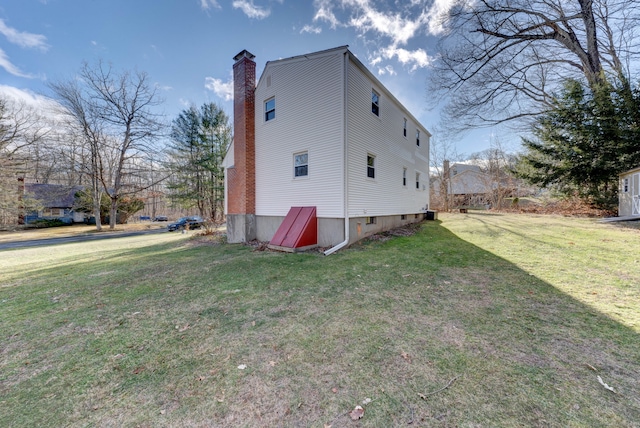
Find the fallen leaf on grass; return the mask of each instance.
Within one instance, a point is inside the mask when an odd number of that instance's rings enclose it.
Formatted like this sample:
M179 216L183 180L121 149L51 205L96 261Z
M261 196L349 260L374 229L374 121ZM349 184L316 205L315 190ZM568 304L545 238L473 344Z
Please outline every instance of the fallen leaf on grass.
M365 398L362 403L362 405L366 405L372 402L372 399L370 398Z
M187 324L180 328L179 329L178 331L181 332L183 332L189 329L190 327L190 326L187 322Z
M274 361L269 361L270 366L274 367L276 364L276 362Z
M328 424L324 424L324 428L332 428L332 425Z
M238 366L238 369L243 370L247 368L248 367L244 364L242 364Z
M360 419L364 416L364 408L360 407L362 406L357 405L349 414L352 420L355 420L353 421Z
M334 387L334 388L331 389L331 390L334 394L338 392L338 389Z
M401 355L401 357L409 363L411 363L411 357L408 353L404 352L402 352Z
M138 374L139 374L145 370L146 369L142 366L135 368L134 371L132 373L137 375Z

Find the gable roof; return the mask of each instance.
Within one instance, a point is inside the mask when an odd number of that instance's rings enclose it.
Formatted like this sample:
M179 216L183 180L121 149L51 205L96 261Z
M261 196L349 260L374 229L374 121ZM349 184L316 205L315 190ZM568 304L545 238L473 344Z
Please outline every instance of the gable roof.
M73 207L76 192L84 189L84 186L69 186L53 184L29 183L25 183L25 194L38 201L46 208L69 208Z

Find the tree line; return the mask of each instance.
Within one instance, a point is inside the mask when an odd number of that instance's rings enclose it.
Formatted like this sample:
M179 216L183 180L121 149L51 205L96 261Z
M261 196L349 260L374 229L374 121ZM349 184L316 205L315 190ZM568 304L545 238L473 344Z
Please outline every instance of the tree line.
M564 195L574 195L597 207L614 208L616 204L618 174L640 165L640 150L637 143L640 139L640 90L637 80L640 2L629 0L459 0L445 18L446 32L439 42L439 55L435 67L431 89L447 100L444 116L449 130L455 133L483 126L508 123L523 134L523 150L512 172L530 183L554 190Z
M155 205L158 198L167 201L170 207L193 211L208 219L220 219L224 204L224 183L222 163L233 136L229 118L219 105L212 103L186 109L170 122L158 112L163 100L145 72L117 71L109 64L99 62L92 65L84 63L74 78L50 83L51 100L46 111L38 110L26 103L0 97L0 224L15 224L23 212L38 209L37 202L24 197L19 182L50 183L71 186L81 186L85 189L76 198L76 210L90 212L95 219L97 229L102 230L101 219L108 217L109 227L113 230L119 213L138 210L146 203Z

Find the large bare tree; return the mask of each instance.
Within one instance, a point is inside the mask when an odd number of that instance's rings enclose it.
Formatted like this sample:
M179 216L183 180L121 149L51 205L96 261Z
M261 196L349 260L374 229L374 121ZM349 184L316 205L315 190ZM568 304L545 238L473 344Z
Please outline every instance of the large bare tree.
M116 226L118 200L124 196L139 191L135 177L140 159L154 157L159 150L157 145L164 126L155 109L161 102L156 87L152 85L147 74L142 72L115 72L111 66L99 62L95 65L84 64L76 78L67 81L55 82L50 85L58 102L64 107L66 113L83 139L90 157L88 166L92 181L96 227L100 229L100 196L103 191L109 196L111 203L109 220L111 230Z
M614 80L631 77L633 63L638 57L638 40L636 36L640 19L640 3L636 0L459 0L449 13L445 26L448 31L439 44L439 57L432 82L432 90L451 98L444 114L459 119L453 122L461 130L521 119L530 118L548 109L554 92L560 89L560 84L569 78L585 81L591 87L606 79Z

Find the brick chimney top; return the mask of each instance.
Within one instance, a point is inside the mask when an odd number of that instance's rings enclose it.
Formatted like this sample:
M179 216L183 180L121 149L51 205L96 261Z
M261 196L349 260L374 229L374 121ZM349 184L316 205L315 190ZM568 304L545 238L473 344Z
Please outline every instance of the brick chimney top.
M255 57L256 56L252 54L246 50L244 50L239 53L233 58L236 62L240 60L245 57L249 59L249 60L253 60Z

